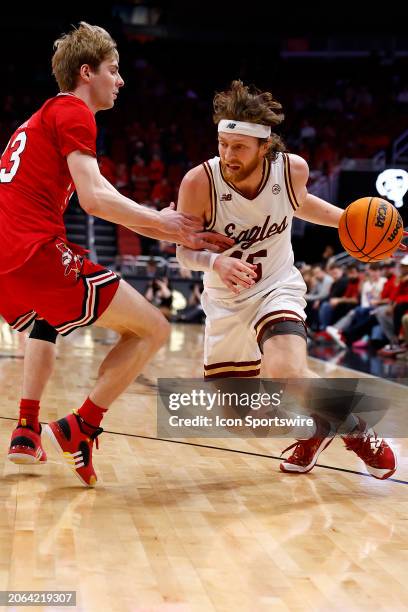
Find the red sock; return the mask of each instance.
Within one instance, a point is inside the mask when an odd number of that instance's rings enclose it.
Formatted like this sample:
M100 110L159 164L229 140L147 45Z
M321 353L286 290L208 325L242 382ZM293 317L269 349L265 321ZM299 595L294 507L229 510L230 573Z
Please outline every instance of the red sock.
M40 406L40 402L36 400L26 399L22 398L20 402L19 426L31 426L36 432L40 431L39 419L38 421Z
M78 411L78 415L82 418L86 425L90 425L92 428L97 428L99 427L105 412L107 412L107 409L98 406L92 402L89 397L88 397L82 406Z

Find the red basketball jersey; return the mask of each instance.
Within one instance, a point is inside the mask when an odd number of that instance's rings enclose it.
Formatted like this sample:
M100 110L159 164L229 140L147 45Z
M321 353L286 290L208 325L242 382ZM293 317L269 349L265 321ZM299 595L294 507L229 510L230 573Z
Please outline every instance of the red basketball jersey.
M96 125L94 115L82 100L71 94L60 94L50 99L22 125L18 128L11 138L1 158L0 169L0 274L4 274L23 265L40 246L56 237L65 238L66 234L62 215L75 188L69 172L66 156L77 149L96 156Z

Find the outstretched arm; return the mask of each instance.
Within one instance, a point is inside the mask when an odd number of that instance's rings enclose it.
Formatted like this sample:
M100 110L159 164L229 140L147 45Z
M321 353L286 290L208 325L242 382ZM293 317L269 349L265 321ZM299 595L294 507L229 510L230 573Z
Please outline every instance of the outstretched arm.
M191 233L183 243L194 250L201 249L207 249L217 253L231 246L228 238L214 232L200 231L202 232ZM140 224L138 225L127 224L126 227L136 233L141 234L150 238L172 242L172 236L167 232L155 227L145 226ZM173 202L168 207L161 210L159 214L163 216L176 209ZM118 193L114 186L104 177L102 178L107 188L116 193Z
M344 210L320 198L309 193L306 187L309 175L309 170L308 165L304 159L299 156L290 154L290 168L292 181L297 200L301 207L296 212L294 216L306 221L321 225L329 226L338 228L340 218Z
M318 197L308 193L306 186L309 174L308 166L305 160L299 156L290 154L290 164L292 181L297 199L301 207L296 211L295 216L303 220L317 224L338 228L340 218L344 210ZM407 251L408 247L401 242L398 248L403 251ZM408 232L404 232L404 237L408 237Z
M138 232L144 227L163 234L163 239L184 244L191 245L191 236L202 229L202 223L191 214L183 213L173 210L168 210L165 214L140 205L119 193L101 174L96 159L92 156L75 150L66 157L72 179L75 185L80 203L87 213L115 223L131 227Z

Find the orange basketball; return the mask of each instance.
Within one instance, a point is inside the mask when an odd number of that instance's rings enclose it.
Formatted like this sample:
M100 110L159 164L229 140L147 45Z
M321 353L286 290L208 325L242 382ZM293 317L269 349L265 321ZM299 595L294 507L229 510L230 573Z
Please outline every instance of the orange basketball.
M339 238L344 249L354 258L364 262L380 261L389 258L396 250L403 237L403 222L400 215L394 206L385 200L378 197L363 197L351 203L342 214L339 225Z

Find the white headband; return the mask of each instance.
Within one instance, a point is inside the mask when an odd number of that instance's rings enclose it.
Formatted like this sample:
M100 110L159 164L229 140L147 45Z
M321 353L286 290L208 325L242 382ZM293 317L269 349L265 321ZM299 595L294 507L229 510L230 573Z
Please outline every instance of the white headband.
M269 138L271 134L271 127L264 125L255 123L230 120L222 119L218 124L218 132L223 132L234 133L256 137L261 138Z

